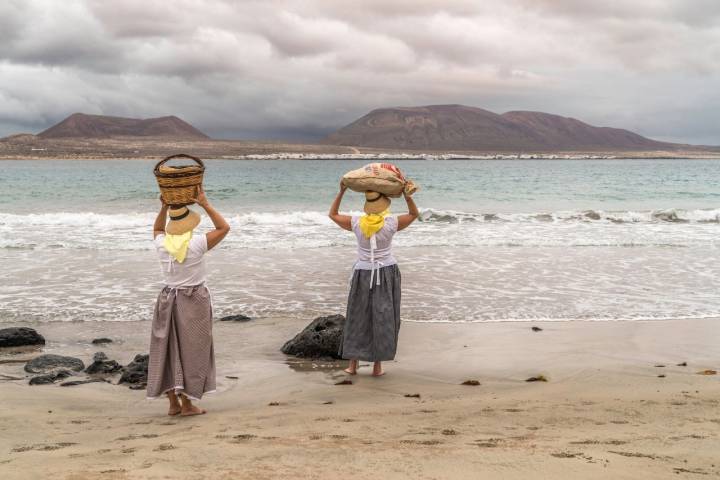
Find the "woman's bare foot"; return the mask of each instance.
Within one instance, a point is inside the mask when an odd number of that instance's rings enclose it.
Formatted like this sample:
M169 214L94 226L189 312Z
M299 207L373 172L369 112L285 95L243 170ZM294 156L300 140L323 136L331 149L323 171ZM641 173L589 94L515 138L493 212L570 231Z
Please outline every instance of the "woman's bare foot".
M383 376L385 373L382 368L381 361L380 363L379 361L374 363L372 376L376 377Z
M181 413L182 408L177 396L173 390L167 393L170 405L168 412L168 416L175 416Z
M181 403L182 403L180 415L183 416L189 416L202 415L208 412L204 409L193 405L190 399L184 395L179 395Z
M343 371L351 375L356 375L357 373L358 364L358 360L350 360L349 363L349 367Z
M183 408L181 413L179 414L182 416L190 416L201 415L207 413L207 411L206 410L194 405L192 405L188 408Z

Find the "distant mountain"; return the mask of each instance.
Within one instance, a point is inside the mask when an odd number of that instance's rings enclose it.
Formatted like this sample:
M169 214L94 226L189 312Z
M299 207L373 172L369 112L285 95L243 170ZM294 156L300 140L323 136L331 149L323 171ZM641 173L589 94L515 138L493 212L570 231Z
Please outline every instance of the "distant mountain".
M651 140L627 130L592 126L575 119L541 112L515 111L499 114L478 108L459 105L435 105L420 107L402 107L377 109L323 139L324 144L348 146L399 149L445 150L468 151L513 151L522 150L545 151L612 150L670 150L688 146Z
M175 116L170 116L148 119L137 119L75 113L59 123L38 134L39 138L45 139L68 138L105 138L121 136L144 137L166 137L184 139L208 139L209 137L188 123Z

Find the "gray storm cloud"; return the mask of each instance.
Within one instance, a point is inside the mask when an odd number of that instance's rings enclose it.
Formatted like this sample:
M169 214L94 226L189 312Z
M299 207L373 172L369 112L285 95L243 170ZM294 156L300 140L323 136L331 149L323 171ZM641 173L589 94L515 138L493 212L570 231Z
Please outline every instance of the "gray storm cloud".
M0 135L40 130L74 112L143 117L178 114L214 137L314 139L343 125L374 108L382 106L463 103L500 112L515 109L541 110L576 117L594 124L624 127L658 139L720 145L720 92L720 2L713 0L643 0L620 2L550 0L443 1L437 0L332 1L128 0L121 2L93 0L11 0L0 3Z

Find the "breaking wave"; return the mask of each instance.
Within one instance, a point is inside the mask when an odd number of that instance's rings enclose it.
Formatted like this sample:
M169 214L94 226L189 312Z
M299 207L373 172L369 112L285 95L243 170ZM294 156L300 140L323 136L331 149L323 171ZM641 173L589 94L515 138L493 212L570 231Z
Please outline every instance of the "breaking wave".
M396 242L400 246L623 246L665 246L716 245L720 238L717 228L720 223L720 209L689 210L671 209L640 211L606 211L600 210L512 213L476 213L434 209L422 209L419 221L412 229L412 233L399 235ZM83 249L148 250L153 248L149 233L156 214L145 212L129 213L60 212L37 214L0 213L0 249ZM279 248L283 249L320 248L341 245L354 245L353 236L335 227L324 211L302 211L230 213L227 217L233 231L221 248ZM209 218L204 218L200 228L212 228Z
M561 222L565 223L578 222L634 223L720 223L720 209L699 209L695 210L669 209L642 211L614 211L592 210L525 213L469 213L443 210L427 209L421 212L420 220L424 222L452 223L475 222L503 222L518 223Z

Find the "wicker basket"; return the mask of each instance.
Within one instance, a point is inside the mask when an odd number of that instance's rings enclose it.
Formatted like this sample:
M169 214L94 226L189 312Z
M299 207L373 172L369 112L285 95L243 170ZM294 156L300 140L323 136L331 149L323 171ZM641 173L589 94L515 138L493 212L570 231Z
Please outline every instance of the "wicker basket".
M205 167L203 163L200 159L190 155L184 154L176 154L168 157L157 163L154 169L154 173L156 177L163 201L168 205L177 206L188 205L194 203L198 193L198 189L202 184ZM168 166L164 165L167 161L179 158L187 158L192 160L197 163L195 165L175 166Z

